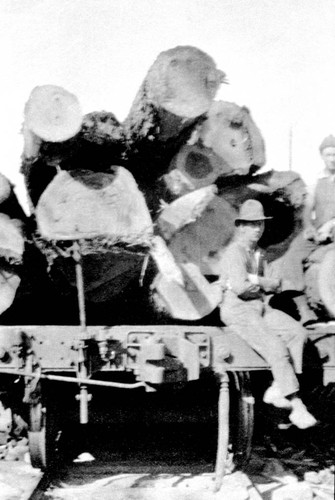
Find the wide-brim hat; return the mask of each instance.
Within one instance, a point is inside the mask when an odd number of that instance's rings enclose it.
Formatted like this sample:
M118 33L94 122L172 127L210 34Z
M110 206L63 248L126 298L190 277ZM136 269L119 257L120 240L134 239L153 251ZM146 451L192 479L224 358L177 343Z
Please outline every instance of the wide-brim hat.
M235 220L235 222L246 221L259 221L272 219L272 217L268 217L264 215L264 212L262 204L259 201L250 199L245 201L240 207L238 216Z

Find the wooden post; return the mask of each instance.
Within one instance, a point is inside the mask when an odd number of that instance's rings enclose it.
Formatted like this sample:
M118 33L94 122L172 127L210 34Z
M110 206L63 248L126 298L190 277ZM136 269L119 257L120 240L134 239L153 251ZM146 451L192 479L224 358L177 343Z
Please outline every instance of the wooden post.
M80 253L80 246L76 241L74 255L76 275L76 280L78 300L79 312L79 316L82 333L86 334L86 315L85 304L84 285L83 276L82 261Z
M226 468L228 455L229 433L229 380L227 371L223 371L220 375L220 389L218 405L218 439L217 454L215 472L215 480L214 491L216 492L220 490L225 472Z

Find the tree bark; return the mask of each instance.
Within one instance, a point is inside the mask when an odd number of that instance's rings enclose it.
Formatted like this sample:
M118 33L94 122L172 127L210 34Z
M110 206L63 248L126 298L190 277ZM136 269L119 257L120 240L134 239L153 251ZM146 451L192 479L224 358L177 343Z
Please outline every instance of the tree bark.
M136 274L140 275L144 257L148 253L153 234L152 221L143 196L130 173L122 167L114 167L108 172L95 172L78 170L71 172L60 171L43 193L35 210L37 229L36 243L48 260L50 267L54 266L53 274L58 270L62 276L62 287L67 276L71 286L75 286L74 275L74 265L72 261L72 243L79 240L83 259L85 289L88 298L93 301L104 301L118 293Z
M113 114L104 111L90 113L84 116L78 133L73 137L61 142L52 142L44 141L33 133L24 124L24 133L25 145L22 160L21 171L24 176L26 186L30 200L32 210L36 206L41 195L60 169L65 170L85 169L95 171L106 171L113 165L118 165L122 164L125 147L123 128Z
M224 80L224 74L216 66L212 58L197 48L189 46L178 46L160 54L149 70L137 94L126 119L124 125L128 147L128 156L130 160L136 159L130 168L137 180L141 174L145 177L145 172L134 173L133 169L144 169L148 161L155 170L149 174L154 178L156 170L157 177L165 172L171 159L191 133L194 125L208 110L220 85Z

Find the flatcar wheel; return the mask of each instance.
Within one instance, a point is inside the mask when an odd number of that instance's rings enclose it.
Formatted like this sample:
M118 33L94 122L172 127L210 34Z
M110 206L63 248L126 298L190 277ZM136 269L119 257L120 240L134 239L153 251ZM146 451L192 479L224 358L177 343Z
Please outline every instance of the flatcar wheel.
M233 450L234 462L237 467L243 467L248 461L251 454L254 423L254 398L252 395L250 387L250 376L249 372L241 372L233 372L233 380L231 384L231 412L230 416L231 428L231 443Z
M47 465L47 453L46 410L40 403L30 405L30 421L28 434L31 463L34 468L46 469Z

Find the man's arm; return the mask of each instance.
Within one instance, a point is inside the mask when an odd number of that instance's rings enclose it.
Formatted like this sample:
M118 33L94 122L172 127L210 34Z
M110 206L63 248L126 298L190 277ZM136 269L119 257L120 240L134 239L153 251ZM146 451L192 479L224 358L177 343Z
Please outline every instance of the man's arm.
M261 297L261 289L260 285L251 281L247 269L247 262L242 250L235 246L226 251L223 266L224 264L224 270L223 274L227 281L226 286L231 290L239 297L245 300L255 299Z
M307 193L305 200L303 212L302 217L303 220L304 234L305 239L315 239L317 234L316 227L315 229L314 223L313 216L315 204L314 196L315 190L315 186L313 186L313 191Z

